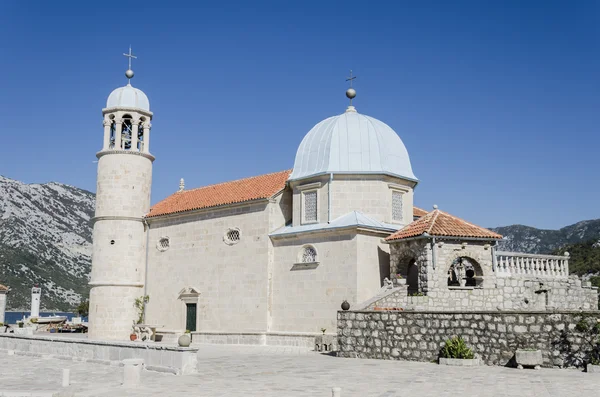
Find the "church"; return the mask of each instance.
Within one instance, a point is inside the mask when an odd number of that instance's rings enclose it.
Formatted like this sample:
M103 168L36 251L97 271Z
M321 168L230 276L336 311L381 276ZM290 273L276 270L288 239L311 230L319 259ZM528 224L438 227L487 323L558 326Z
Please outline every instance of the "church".
M195 342L313 345L315 334L336 334L337 311L345 300L353 307L378 295L396 272L403 273L413 291L427 293L428 283L433 297L439 282L424 275L438 242L419 243L420 252L409 240L433 235L436 220L442 237L451 237L455 234L485 252L483 275L492 272L495 244L502 236L439 211L425 211L413 206L414 189L419 182L413 171L407 149L398 134L384 122L358 112L352 103L357 93L351 86L346 93L351 103L338 114L318 122L301 140L291 169L198 188L188 188L181 179L179 190L150 208L153 156L150 150L151 121L153 117L148 97L130 83L111 92L104 110L104 139L98 156L97 204L94 222L90 303L89 338L127 340L138 314L134 300L148 296L142 320L164 334L191 332ZM400 265L395 259L408 249L424 256L422 268L415 262ZM437 264L444 283L448 269ZM133 78L131 67L125 76ZM410 232L421 226L417 235Z

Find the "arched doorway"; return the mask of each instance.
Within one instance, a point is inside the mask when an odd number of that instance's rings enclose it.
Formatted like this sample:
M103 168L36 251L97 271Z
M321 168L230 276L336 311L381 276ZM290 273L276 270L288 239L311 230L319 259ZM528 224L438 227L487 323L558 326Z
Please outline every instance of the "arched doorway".
M408 263L407 274L407 278L408 294L410 295L419 291L419 273L417 264L415 259L413 259Z

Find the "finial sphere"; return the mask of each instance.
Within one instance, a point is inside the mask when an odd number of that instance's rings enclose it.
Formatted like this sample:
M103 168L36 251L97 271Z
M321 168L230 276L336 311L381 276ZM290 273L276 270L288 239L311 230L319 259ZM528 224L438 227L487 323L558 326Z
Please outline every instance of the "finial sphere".
M346 94L347 98L352 99L356 97L356 92L353 88L349 88L346 92Z
M126 77L129 79L133 78L134 74L133 70L129 69L125 72Z

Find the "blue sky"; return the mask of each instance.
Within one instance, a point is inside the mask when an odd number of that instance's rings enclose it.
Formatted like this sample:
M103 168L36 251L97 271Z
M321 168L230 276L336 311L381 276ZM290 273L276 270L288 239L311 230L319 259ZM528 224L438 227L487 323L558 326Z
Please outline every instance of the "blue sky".
M131 43L135 56L133 85L147 92L154 116L150 151L155 155L152 203L176 191L182 176L188 188L291 168L297 147L305 134L320 120L343 112L348 103L344 95L349 68L354 70L358 95L355 102L358 111L386 122L399 134L409 151L414 172L421 181L415 192L415 204L428 209L433 205L485 227L518 223L553 229L585 219L600 218L598 201L600 187L600 1L440 1L348 2L311 1L293 2L138 2L0 1L0 174L27 182L58 181L95 191L95 153L100 149L103 135L101 110L111 90L125 84L126 58L121 55Z

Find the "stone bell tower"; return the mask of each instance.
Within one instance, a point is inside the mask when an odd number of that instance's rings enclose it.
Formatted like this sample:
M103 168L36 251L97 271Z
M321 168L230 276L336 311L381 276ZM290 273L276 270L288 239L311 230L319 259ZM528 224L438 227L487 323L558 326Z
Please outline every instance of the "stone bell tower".
M133 322L138 319L138 313L134 306L135 299L144 296L144 290L147 230L144 215L149 213L153 156L149 152L151 115L148 97L139 89L132 87L131 80L134 74L131 68L131 58L135 58L129 49L129 68L125 74L129 80L127 85L116 89L111 93L103 110L104 135L102 149L97 154L98 161L96 205L93 221L93 246L89 316L89 338L127 340L132 331Z

